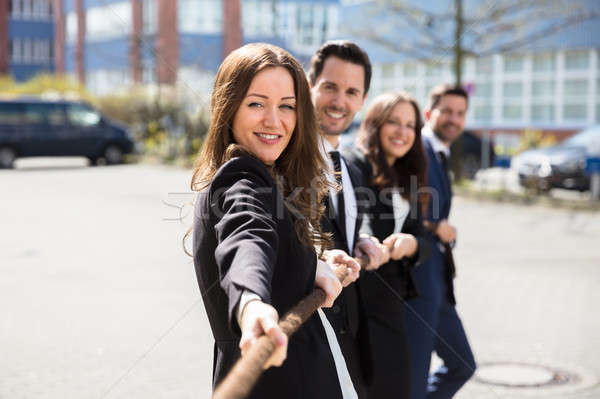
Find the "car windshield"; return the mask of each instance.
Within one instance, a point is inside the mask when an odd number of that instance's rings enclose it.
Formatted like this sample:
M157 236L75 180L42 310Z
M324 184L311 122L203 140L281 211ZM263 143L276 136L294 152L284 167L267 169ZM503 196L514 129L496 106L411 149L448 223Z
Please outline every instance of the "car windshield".
M600 126L584 130L580 132L568 139L562 143L563 146L572 147L583 147L590 152L594 154L600 154Z

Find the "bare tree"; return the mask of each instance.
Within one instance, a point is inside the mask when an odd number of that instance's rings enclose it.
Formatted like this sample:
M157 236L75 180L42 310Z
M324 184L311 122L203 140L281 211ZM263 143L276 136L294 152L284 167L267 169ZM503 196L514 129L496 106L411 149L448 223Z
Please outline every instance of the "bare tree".
M353 36L368 40L385 48L409 58L441 63L443 59L452 58L455 83L461 85L464 59L466 56L483 57L499 53L516 51L539 40L586 21L595 20L600 21L600 5L594 0L494 0L477 1L453 0L435 2L435 6L420 6L417 0L376 0L361 4L363 11L363 18L352 26L344 29Z
M522 50L540 40L587 21L600 21L600 6L596 0L444 0L420 3L416 0L374 0L361 3L361 14L352 26L345 28L347 33L399 54L406 58L426 61L430 64L440 64L451 58L455 85L462 85L464 57L485 57L495 54ZM451 166L456 176L462 176L462 159L463 151L461 143L457 142L451 158ZM596 25L596 32L600 31Z

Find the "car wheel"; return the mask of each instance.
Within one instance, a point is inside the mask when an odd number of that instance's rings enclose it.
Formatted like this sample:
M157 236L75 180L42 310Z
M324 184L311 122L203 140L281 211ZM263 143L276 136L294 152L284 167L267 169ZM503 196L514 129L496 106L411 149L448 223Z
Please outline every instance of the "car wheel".
M9 169L14 167L14 163L17 157L16 151L13 149L9 147L3 147L1 148L0 149L0 168L9 168Z
M105 160L108 165L113 165L122 163L123 159L123 153L122 149L118 146L114 145L109 145L105 150L103 156Z

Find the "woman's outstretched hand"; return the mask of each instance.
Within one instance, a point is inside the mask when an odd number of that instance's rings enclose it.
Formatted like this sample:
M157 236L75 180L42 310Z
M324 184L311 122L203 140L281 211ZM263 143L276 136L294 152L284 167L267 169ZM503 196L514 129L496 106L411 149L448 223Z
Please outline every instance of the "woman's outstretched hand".
M278 325L279 317L275 308L259 300L252 300L246 304L243 310L240 326L242 334L239 345L243 356L256 342L256 340L264 334L272 338L276 344L276 350L263 367L266 369L272 366L281 366L287 355L288 338Z

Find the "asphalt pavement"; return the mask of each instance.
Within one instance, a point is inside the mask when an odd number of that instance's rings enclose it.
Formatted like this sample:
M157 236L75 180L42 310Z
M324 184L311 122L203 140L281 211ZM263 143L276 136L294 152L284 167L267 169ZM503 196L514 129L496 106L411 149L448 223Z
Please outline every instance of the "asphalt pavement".
M182 250L182 239L190 224L190 171L162 166L133 165L90 167L80 159L19 160L17 170L1 170L0 222L0 399L28 398L208 398L210 394L213 342L190 259ZM528 382L546 377L520 369L492 370L491 365L502 363L537 365L567 372L573 381L544 387L509 388L473 380L457 395L457 399L542 397L576 399L600 398L600 320L597 309L600 304L600 214L529 206L480 202L456 198L451 219L458 229L456 294L458 307L479 364L479 379Z

